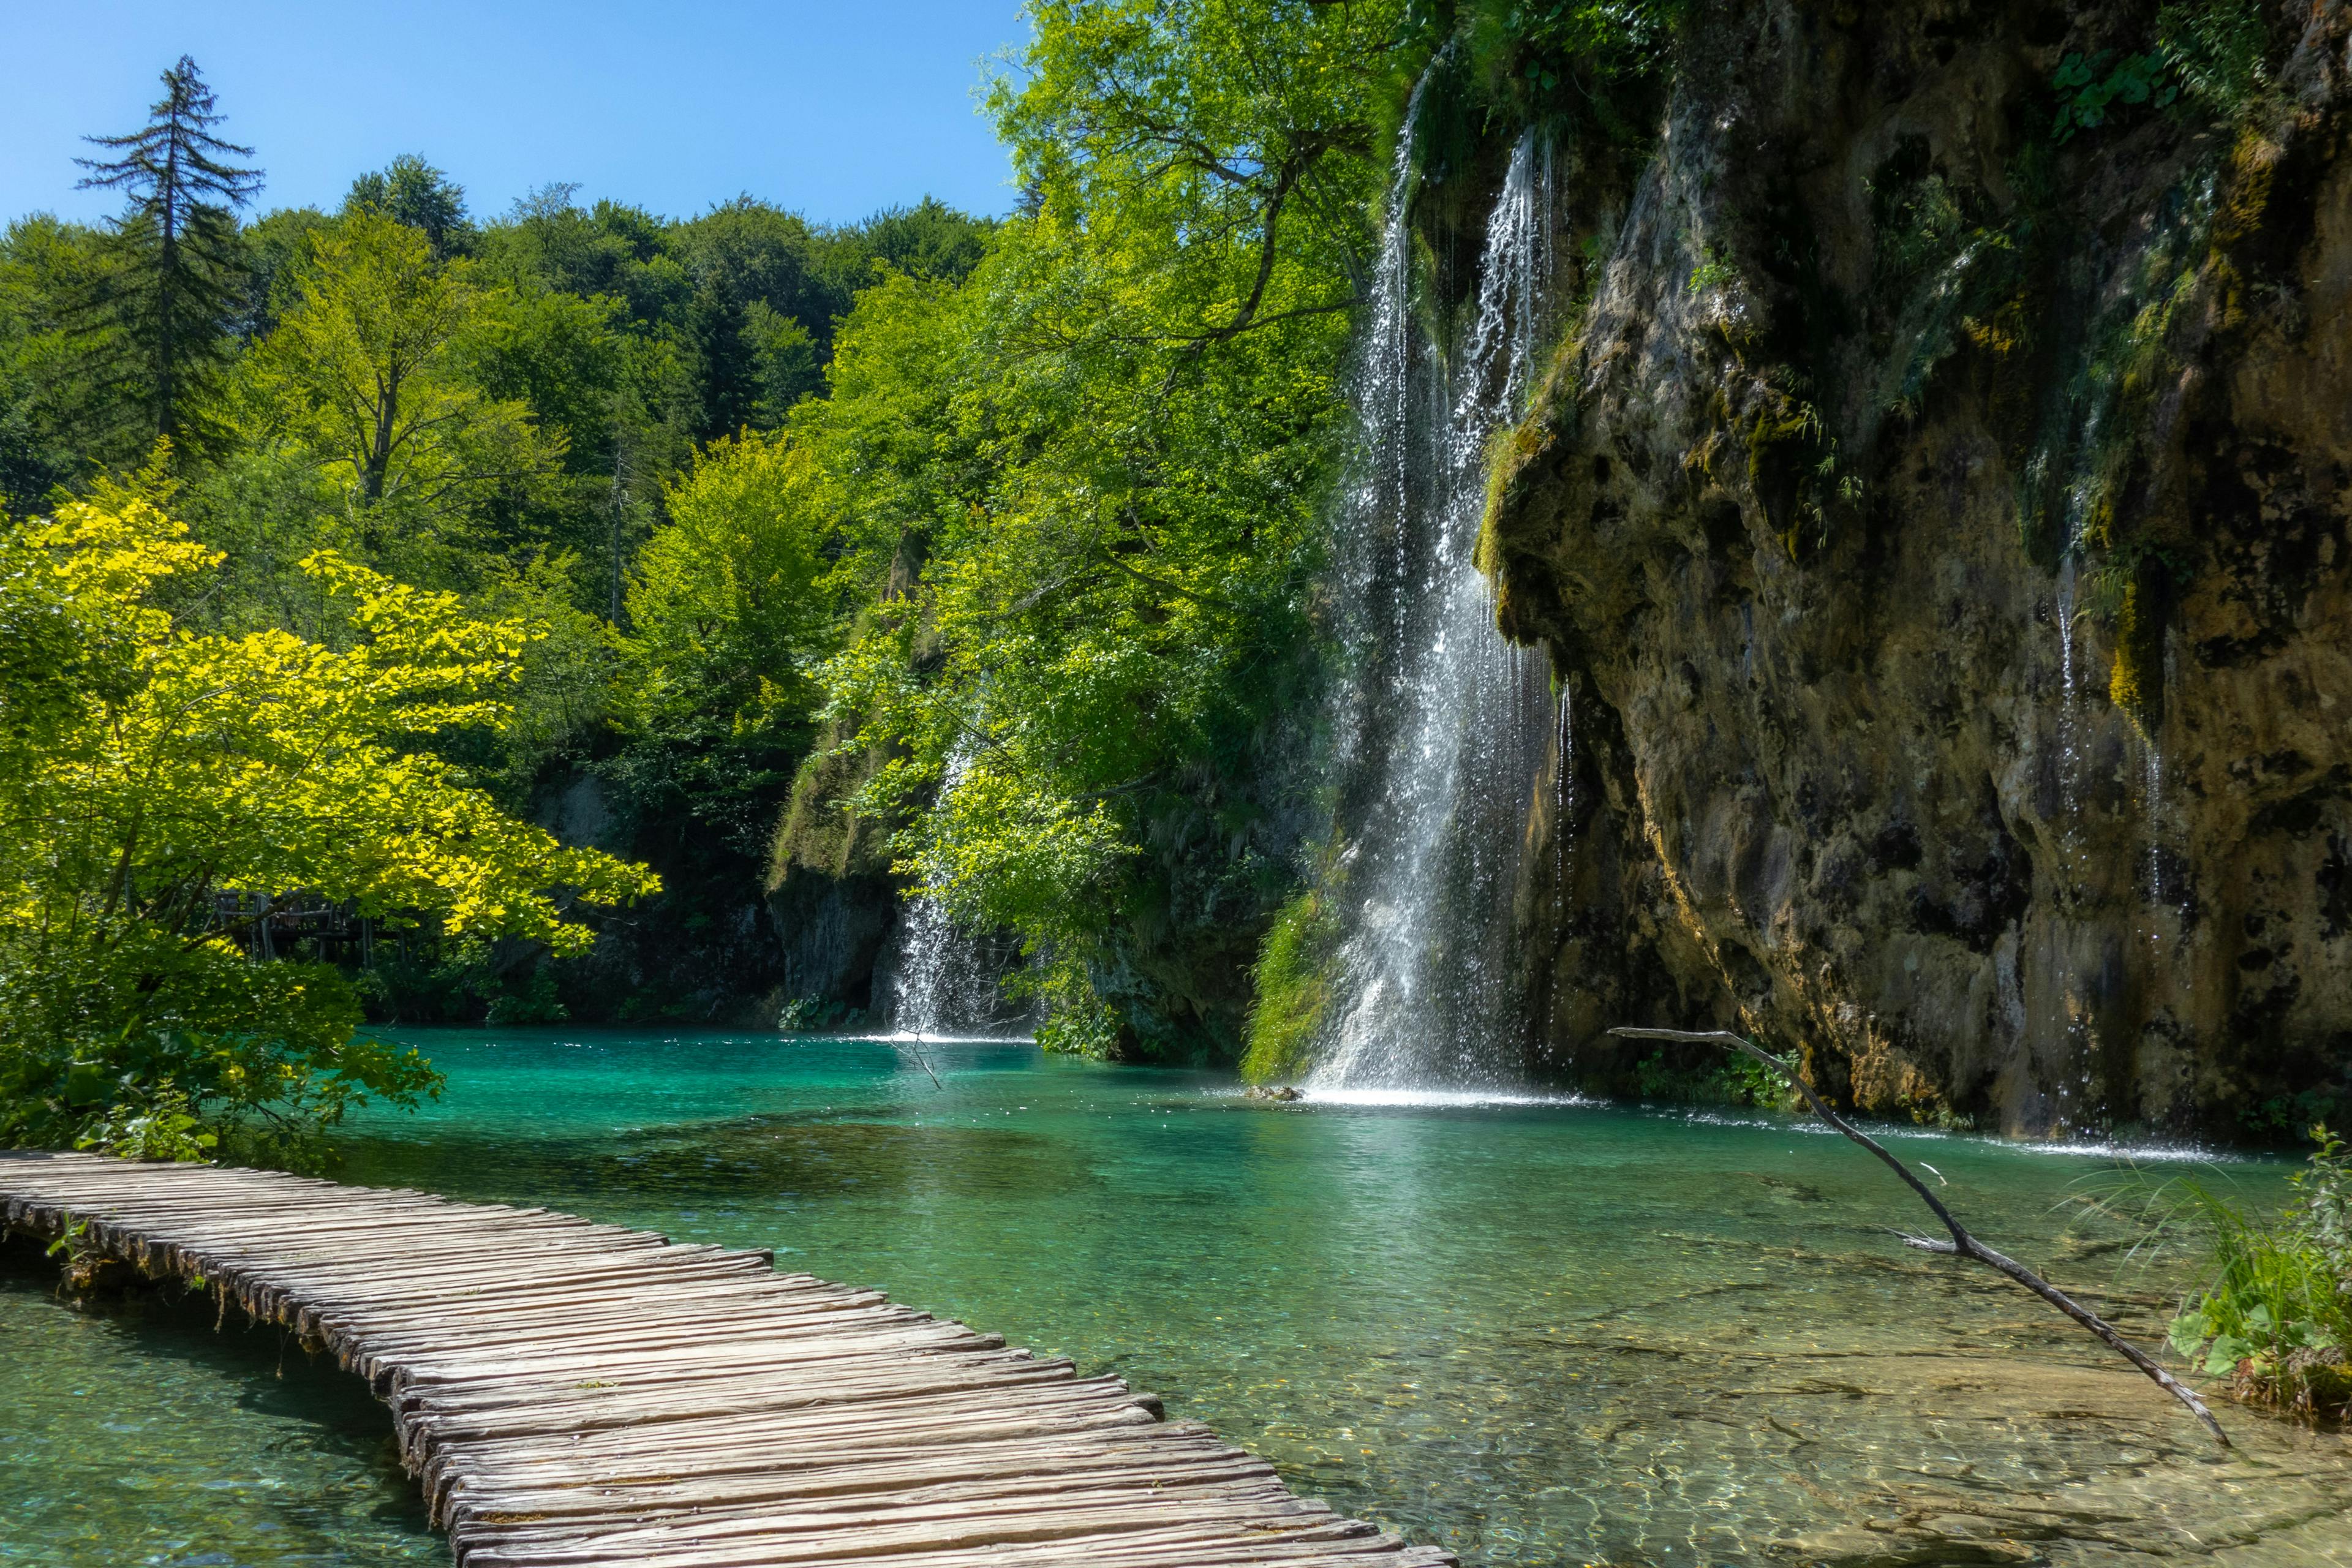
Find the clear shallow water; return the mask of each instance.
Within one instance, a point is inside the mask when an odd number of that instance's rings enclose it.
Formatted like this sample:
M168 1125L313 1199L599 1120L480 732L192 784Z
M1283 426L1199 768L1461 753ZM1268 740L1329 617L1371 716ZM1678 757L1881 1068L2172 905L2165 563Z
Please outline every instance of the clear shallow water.
M108 1564L447 1564L446 1545L427 1531L423 1506L398 1464L388 1415L357 1380L292 1351L281 1360L278 1333L233 1319L218 1332L210 1303L144 1300L95 1313L74 1312L53 1298L57 1272L35 1247L16 1245L0 1260L0 1563L56 1567Z
M416 1118L370 1117L352 1129L346 1179L552 1205L692 1239L776 1247L782 1264L861 1283L1129 1381L1273 1460L1297 1488L1488 1563L2352 1563L2352 1456L2342 1442L2224 1410L2241 1453L2221 1459L2169 1401L2013 1287L1900 1248L1884 1227L1916 1222L1862 1151L1796 1122L1550 1103L1256 1105L1215 1078L1049 1060L1025 1046L929 1044L943 1089L887 1043L502 1032L415 1037L450 1076L448 1098ZM352 1382L274 1378L275 1342L165 1313L128 1320L67 1313L29 1274L0 1292L0 1563L287 1563L432 1561L437 1552L387 1465L388 1423ZM1940 1168L1956 1208L1979 1233L2107 1302L2143 1338L2153 1339L2179 1265L2117 1275L2118 1236L2057 1205L2115 1158L1906 1134L1905 1151ZM2242 1162L2224 1173L2252 1199L2275 1202L2284 1167Z

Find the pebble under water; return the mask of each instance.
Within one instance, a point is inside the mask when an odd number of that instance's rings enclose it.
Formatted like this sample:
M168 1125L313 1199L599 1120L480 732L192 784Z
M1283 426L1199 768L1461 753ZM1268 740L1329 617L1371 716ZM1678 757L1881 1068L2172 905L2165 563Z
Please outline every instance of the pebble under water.
M1750 1563L2352 1564L2352 1447L2225 1405L2237 1453L2224 1457L2154 1387L2012 1285L1902 1247L1888 1227L1918 1224L1909 1198L1861 1150L1798 1121L1541 1100L1433 1103L1391 1093L1280 1106L1243 1101L1224 1078L1049 1059L1024 1044L928 1046L943 1088L888 1042L747 1037L448 1030L411 1036L449 1075L446 1098L415 1117L370 1113L349 1129L343 1179L560 1207L692 1240L775 1247L781 1265L860 1284L1132 1383L1271 1460L1296 1489L1460 1552L1466 1563ZM355 1381L194 1301L68 1310L37 1253L18 1247L0 1284L0 1563L319 1564L446 1562L392 1457L389 1419ZM1938 1168L1954 1208L1979 1235L2097 1300L2145 1342L2157 1341L2189 1261L2130 1253L2127 1232L2071 1203L2135 1169L2114 1154L1903 1132L1897 1149ZM2284 1199L2285 1163L2140 1159L2145 1180L2197 1173L2265 1207Z

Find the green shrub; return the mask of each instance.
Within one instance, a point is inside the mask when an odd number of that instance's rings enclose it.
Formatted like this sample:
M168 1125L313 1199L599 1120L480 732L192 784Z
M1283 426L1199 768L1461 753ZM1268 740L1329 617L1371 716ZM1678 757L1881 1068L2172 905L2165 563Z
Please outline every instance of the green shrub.
M2259 6L2251 0L2173 0L2158 9L2154 48L2114 60L2112 50L2067 54L2050 80L2059 103L2052 134L2058 142L2106 122L2117 106L2152 105L2160 109L2194 104L2218 120L2235 120L2253 107L2267 79L2264 29Z
M2190 1203L2211 1231L2215 1277L2174 1319L2169 1336L2172 1345L2210 1376L2227 1377L2234 1397L2312 1415L2340 1415L2352 1410L2352 1151L2324 1126L2312 1130L2320 1146L2306 1170L2296 1174L2297 1200L2275 1220L2260 1220L2199 1186L2189 1184Z

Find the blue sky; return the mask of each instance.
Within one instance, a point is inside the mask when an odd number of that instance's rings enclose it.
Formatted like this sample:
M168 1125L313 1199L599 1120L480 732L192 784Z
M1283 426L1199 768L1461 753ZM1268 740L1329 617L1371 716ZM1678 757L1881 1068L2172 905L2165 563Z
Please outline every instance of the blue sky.
M74 190L81 134L131 130L158 94L158 73L184 51L194 56L219 97L228 139L252 145L268 180L258 206L337 204L355 174L418 152L465 186L477 216L502 213L516 197L551 181L577 182L583 202L609 196L684 217L745 191L824 221L846 221L930 194L971 210L1000 214L1012 206L1008 161L976 108L974 90L1002 53L1027 36L1016 0L776 0L662 5L597 0L412 0L406 4L240 0L0 0L0 220L41 209L91 219L115 210L117 195Z

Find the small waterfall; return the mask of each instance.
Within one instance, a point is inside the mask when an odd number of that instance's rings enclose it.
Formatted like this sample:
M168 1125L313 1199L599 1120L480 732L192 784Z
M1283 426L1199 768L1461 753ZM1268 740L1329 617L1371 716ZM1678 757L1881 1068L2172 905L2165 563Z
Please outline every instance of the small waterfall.
M1553 907L1555 920L1564 915L1569 876L1569 848L1577 801L1574 775L1574 713L1572 690L1564 679L1558 691L1554 766L1554 805L1553 845L1555 850Z
M1001 1011L997 958L985 944L959 931L940 900L922 894L910 900L902 913L896 940L897 960L891 984L888 1026L895 1034L918 1038L984 1030L996 1021ZM959 786L971 765L971 749L967 742L950 754L940 786L943 799Z
M2160 950L2165 939L2164 920L2170 919L2178 940L2185 944L2194 920L2187 835L2171 795L2160 730L2151 724L2138 729L2142 751L2142 819L2146 842L2146 901L2149 913L2147 934L2151 949ZM2178 680L2172 640L2167 637L2162 659L2164 685L2169 689ZM2175 974L2175 983L2185 987L2187 974L2185 969Z
M2054 611L2060 637L2062 688L2058 717L2060 784L2063 819L2061 829L2071 852L2078 809L2077 782L2080 766L2080 744L2076 732L2077 677L2074 657L2074 624L2077 596L2077 572L2072 546L2059 566Z
M1339 578L1344 598L1340 625L1355 666L1338 723L1344 845L1337 997L1314 1083L1328 1087L1486 1083L1517 1076L1522 1020L1512 952L1512 905L1528 807L1556 719L1541 654L1509 644L1496 627L1493 589L1475 560L1483 519L1489 438L1521 414L1534 374L1552 230L1550 155L1531 132L1517 144L1486 229L1475 313L1452 362L1413 329L1410 289L1411 117L1392 182L1357 390L1362 455L1343 521Z
M2063 492L2065 540L2058 566L2055 605L2060 637L2062 691L2058 716L2060 783L2063 809L2062 843L2070 862L2077 855L2083 748L2074 625L2078 610L2080 563L2104 489L2097 461L2100 436L2113 393L2110 377L2095 375L2084 394L2085 405L2075 441L2076 463ZM2035 459L2036 469L2053 459L2047 451Z
M894 980L888 1026L897 1034L920 1037L980 1031L989 1026L997 1008L997 983L981 948L960 934L939 901L925 895L911 900L903 915L898 936L901 956Z

